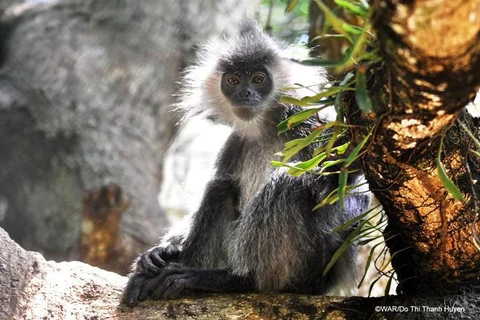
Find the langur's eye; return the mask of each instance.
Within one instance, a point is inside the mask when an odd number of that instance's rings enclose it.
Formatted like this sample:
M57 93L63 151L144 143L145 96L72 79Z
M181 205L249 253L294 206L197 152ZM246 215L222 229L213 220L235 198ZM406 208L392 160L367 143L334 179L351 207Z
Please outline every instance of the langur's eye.
M252 79L252 83L258 85L260 85L264 83L265 81L265 76L261 75L255 75Z
M239 84L240 83L240 79L239 81L238 77L235 76L231 76L226 79L227 84L231 86L235 86Z

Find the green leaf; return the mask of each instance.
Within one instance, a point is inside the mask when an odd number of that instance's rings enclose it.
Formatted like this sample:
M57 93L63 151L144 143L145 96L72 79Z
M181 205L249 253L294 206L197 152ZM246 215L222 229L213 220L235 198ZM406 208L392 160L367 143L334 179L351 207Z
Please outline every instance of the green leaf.
M383 235L379 235L371 238L359 239L358 244L359 246L363 246L369 244L369 243L379 239L383 239Z
M332 204L338 200L338 193L337 189L339 188L337 188L332 191L319 203L311 210L314 211L318 209L320 209L319 208L328 204Z
M300 103L301 103L300 100L289 96L284 96L280 97L280 102L287 104L289 104L301 106Z
M358 35L362 34L363 31L364 33L364 29L360 27L353 25L347 24L343 26L344 30L353 35L359 36Z
M344 254L348 248L352 243L351 244L350 240L348 236L335 252L330 260L324 269L321 276L325 276L335 264Z
M349 82L354 79L354 73L355 72L351 71L349 72L345 75L343 79L340 83L340 85L341 87L346 86L348 86Z
M332 136L328 142L325 148L325 152L328 154L331 154L333 147L335 143L339 137L343 132L344 129L342 127L338 126L336 126L333 133L332 132Z
M300 139L296 139L289 141L285 142L284 147L285 150L295 147L296 145L302 142L305 138L298 138Z
M284 132L291 129L294 125L298 124L309 118L314 114L318 112L321 108L310 108L296 113L288 118L277 125L277 129L278 129L280 133ZM288 130L283 130L286 129Z
M379 270L381 274L375 280L371 282L371 284L369 288L368 296L371 296L372 291L374 286L383 276L389 272L391 272L393 277L393 272L392 270L386 271L385 270L390 264L393 257L402 252L411 249L411 247L407 247L395 252L396 253L392 254L388 260Z
M369 132L362 140L354 149L345 160L345 167L348 167L352 162L356 160L360 151L361 150L362 150L364 146L371 136L373 132L373 127L372 127Z
M338 74L350 70L354 66L358 64L358 63L366 53L367 35L370 34L366 31L368 28L368 23L365 28L361 34L355 38L355 41L352 47L347 48L345 52L344 57L342 60L342 65L334 67L334 71Z
M383 274L382 274L380 275L376 278L376 279L371 282L368 293L368 297L370 297L374 286L381 278L382 280Z
M291 168L286 172L289 174L293 176L299 176L307 172L316 168L320 162L322 162L327 156L326 154L322 153L311 159L303 162L298 163L294 165L290 165L280 161L271 161L272 166L279 168L280 167L286 167Z
M330 103L321 107L311 107L296 113L279 123L277 126L278 133L283 133L289 130L296 125L301 123L310 117L314 114L320 112L326 108L330 106ZM328 122L323 130L338 124L335 122L331 124ZM296 100L299 101L301 100ZM332 102L334 101L329 101Z
M339 92L341 92L349 90L353 90L352 88L335 86L313 96L309 96L305 97L300 100L303 104L304 102L311 103L317 103L323 98L335 95Z
M469 151L478 157L480 157L480 152L475 151L477 150L469 149Z
M335 160L325 161L322 165L322 171L324 171L328 168L342 163L345 162L345 159L339 159Z
M384 295L387 296L388 296L390 291L392 280L393 282L394 277L394 273L392 272L390 275L389 280L388 280L386 285L385 288Z
M338 5L359 16L365 19L369 17L369 12L368 8L366 8L360 3L356 4L346 0L335 0L334 2Z
M308 66L317 66L341 68L346 62L342 60L338 60L318 59L310 59L308 60L303 60L299 62L300 64Z
M299 176L317 167L319 163L325 159L326 158L326 154L321 154L309 160L302 162L296 164L292 166L283 162L275 161L271 161L271 164L275 167L287 167L290 169L286 172L293 176Z
M365 221L364 221L358 225L347 237L333 255L332 257L323 271L322 275L325 276L328 272L338 260L345 252L352 243L357 236L362 233L362 230L365 223Z
M300 0L289 0L287 4L287 6L285 10L285 13L289 13L295 8L299 1Z
M320 135L321 131L322 130L315 130L305 138L301 139L299 139L298 143L296 143L294 147L288 149L283 151L282 154L284 157L282 161L286 162L292 157L304 148L309 145Z
M356 77L356 91L355 96L356 102L360 110L361 110L363 114L367 114L371 112L372 110L372 103L367 91L366 84L366 76L363 70L363 68L357 68Z
M295 165L296 168L299 168L307 171L316 168L320 162L324 160L327 156L325 153L321 153L323 154L320 154L307 161L302 162Z
M297 177L302 175L306 173L308 171L301 169L300 169L296 167L291 167L287 172L289 175Z
M280 154L284 157L283 161L285 162L289 160L293 156L301 150L312 143L322 132L334 126L340 127L341 132L343 127L348 127L348 125L336 121L332 121L314 129L312 133L311 133L305 138L295 139L284 144L284 150ZM288 126L288 122L284 121L278 125L280 131L281 130ZM335 149L334 148L330 150L330 152ZM316 152L315 156L319 154Z
M336 151L338 155L340 155L344 154L350 144L350 142L348 142L344 144L331 149Z
M290 164L278 161L271 161L271 165L278 168L283 167L289 168L290 169L286 172L289 174L295 176L299 176L305 173L306 173L306 171L302 169L296 168L295 167L290 165Z
M348 147L348 145L351 143L349 142L339 146L333 147L331 150L331 152L336 151L338 155L340 155L344 153ZM313 151L313 156L315 156L321 153L325 152L326 148L326 144L325 143ZM329 135L325 134L326 139L323 140L327 142L331 139L331 134L330 137L326 137Z
M318 40L325 39L334 38L345 39L345 36L340 34L325 34L317 36L310 40L310 42L314 42Z
M372 258L377 247L383 244L384 245L386 244L383 242L379 242L381 243L378 243L373 246L372 247L369 253L365 266L364 273L358 285L358 287L360 287L365 279L366 276L370 266Z
M460 125L470 137L479 149L480 149L480 141L478 139L464 123L458 119L457 120Z
M350 244L351 243L349 243L346 245L345 246L343 242L338 249L337 249L327 265L324 269L322 275L323 276L325 276L330 270L337 261L341 258L348 248ZM346 241L345 239L344 243Z
M338 199L338 188L336 188L328 194L325 198L312 209L312 211L314 211L325 205L331 205L335 203ZM345 192L346 194L350 192L350 191L359 187L359 185L356 185L352 186L347 186ZM324 173L327 174L332 174L330 173ZM351 172L355 172L353 171L348 171Z
M443 148L443 140L445 136L444 133L441 138L439 147L436 161L437 169L437 173L442 183L446 189L452 196L455 200L464 202L463 201L465 200L460 190L448 176L446 173L441 160L441 152Z
M354 90L354 88L334 86L336 87L331 87L313 96L306 96L300 99L301 100L287 96L280 97L280 101L284 103L292 104L300 106L308 106L312 104L324 103L324 98L333 96L339 92L350 90Z
M379 206L378 204L377 206L365 212L360 215L353 218L349 220L343 224L333 229L333 232L339 232L348 228L359 221L362 220L374 210L378 208ZM381 211L379 211L374 215L370 218L370 219L377 216Z
M331 25L334 29L337 32L345 36L348 41L352 42L352 40L351 35L345 30L345 26L351 26L344 20L335 15L321 0L315 0L315 2L319 8L324 12L325 18Z
M459 189L448 176L445 171L445 169L439 158L438 157L436 162L437 166L437 173L442 183L446 189L452 196L455 200L464 202L463 201L465 200L463 196L463 195Z
M345 208L344 200L345 196L345 192L347 184L348 176L348 171L344 168L341 169L339 176L338 196L341 210L344 210Z
M271 165L278 168L282 167L286 164L285 163L278 161L271 161Z

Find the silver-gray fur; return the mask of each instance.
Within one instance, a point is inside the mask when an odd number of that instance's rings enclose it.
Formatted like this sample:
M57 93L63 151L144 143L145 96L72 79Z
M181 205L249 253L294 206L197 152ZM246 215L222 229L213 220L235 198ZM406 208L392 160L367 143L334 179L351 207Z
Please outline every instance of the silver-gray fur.
M132 306L145 299L166 299L205 291L224 292L278 291L312 294L325 294L339 287L345 288L354 287L356 276L356 250L350 247L327 275L321 276L325 267L348 234L348 230L336 234L333 229L365 211L369 205L369 195L347 196L343 212L337 204L311 211L313 207L338 186L338 178L335 174L324 176L309 174L295 177L269 165L275 153L282 149L285 142L306 136L323 122L314 116L283 134L277 134L276 124L302 109L296 106L280 103L279 99L286 89L298 84L322 86L326 83L324 70L316 68L301 66L284 57L281 48L253 22L247 20L240 28L239 35L235 38L208 44L201 50L197 64L186 72L177 108L183 110L187 116L202 115L231 126L233 130L218 157L215 175L207 186L200 208L186 220L187 226L174 230L161 240L160 245L143 254L136 260L124 296L124 302ZM299 152L292 161L303 161L310 159L316 146L312 145ZM302 97L305 92L292 93Z

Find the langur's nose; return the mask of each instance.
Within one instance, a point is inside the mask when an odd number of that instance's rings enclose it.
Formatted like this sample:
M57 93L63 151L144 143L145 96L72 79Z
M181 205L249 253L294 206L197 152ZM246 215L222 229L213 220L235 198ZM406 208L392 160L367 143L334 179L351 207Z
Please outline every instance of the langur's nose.
M242 98L247 98L251 96L251 91L249 90L244 90L246 91L241 91L239 92L239 96Z

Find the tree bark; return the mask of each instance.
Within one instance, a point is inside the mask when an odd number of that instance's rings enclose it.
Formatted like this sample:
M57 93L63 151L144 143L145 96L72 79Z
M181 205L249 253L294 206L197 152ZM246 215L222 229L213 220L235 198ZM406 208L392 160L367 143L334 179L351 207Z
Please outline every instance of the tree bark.
M438 1L393 1L381 0L373 2L374 14L372 18L383 63L369 70L370 85L369 90L374 106L374 113L362 118L352 97L345 99L349 109L348 121L353 124L362 125L375 123L376 127L363 160L364 170L371 189L384 208L390 222L384 234L393 257L392 263L400 281L399 290L404 293L435 292L448 288L479 283L480 252L474 243L474 234L480 234L480 223L476 217L477 200L480 190L476 182L480 177L480 160L470 151L479 149L458 122L464 123L478 138L478 122L462 110L475 96L480 84L478 73L480 69L480 6L478 0ZM466 201L456 201L446 189L439 177L436 163L442 135L444 140L440 155L447 174L461 190ZM358 128L352 131L357 142L365 135L366 131Z

